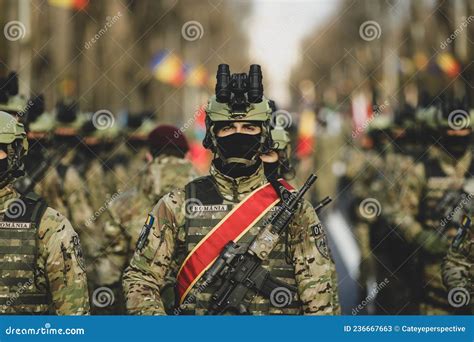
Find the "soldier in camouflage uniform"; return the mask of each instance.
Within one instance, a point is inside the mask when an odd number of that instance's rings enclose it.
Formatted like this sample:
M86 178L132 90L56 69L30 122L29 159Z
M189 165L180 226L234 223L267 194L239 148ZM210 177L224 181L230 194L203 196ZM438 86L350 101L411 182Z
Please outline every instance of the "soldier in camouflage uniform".
M164 301L162 293L175 285L178 269L192 249L228 212L251 192L267 182L260 156L271 149L270 128L270 106L264 96L251 102L249 95L241 94L241 104L229 104L220 96L216 86L216 95L211 98L206 109L206 123L207 133L203 144L215 154L209 176L200 178L186 185L184 189L175 190L164 196L155 206L149 215L155 219L150 231L142 230L137 249L123 277L128 312L132 314L159 315L169 313L173 305ZM267 298L257 294L249 304L249 314L310 314L329 315L339 313L333 262L326 240L325 233L311 204L303 202L290 225L287 243L280 242L270 255L268 263L263 265L278 279L297 286L300 300L284 308L275 307ZM181 305L179 312L183 314L207 314L210 296L217 288L214 284L196 295L196 301ZM267 217L268 213L244 235L239 243L250 243Z
M0 247L1 251L0 274L0 313L5 314L41 314L82 315L89 313L89 305L86 272L82 252L78 236L67 219L55 210L47 206L43 199L32 193L21 195L11 186L12 181L22 173L22 164L21 160L28 150L28 144L23 125L17 122L12 115L0 111Z
M379 184L375 197L380 200L380 215L371 228L370 235L370 245L376 264L376 284L385 284L376 296L376 313L381 314L417 314L419 309L416 303L418 296L419 288L415 286L405 286L419 277L420 272L419 265L415 258L406 263L407 255L413 254L413 249L393 227L387 222L386 217L400 211L400 205L398 198L406 175L414 167L415 159L419 157L421 148L427 144L423 142L420 126L420 122L415 120L415 109L407 105L396 111L394 119L387 134L391 136L391 143L384 155L382 172L374 182Z
M167 125L162 125L153 130L148 137L149 153L152 159L149 163L141 166L142 170L139 175L131 176L139 179L138 181L130 180L132 185L138 183L138 186L133 186L129 189L119 193L107 206L107 214L103 213L107 219L104 226L103 241L103 247L100 255L95 262L99 279L104 286L114 289L116 299L120 301L122 293L120 282L121 275L133 254L144 217L159 199L174 189L183 187L197 176L191 162L184 158L189 149L187 141L178 128Z
M425 155L406 173L398 201L400 205L399 210L388 217L389 222L416 252L406 256L406 262L421 262L420 282L416 282L412 285L422 289L422 293L417 303L421 314L445 314L454 313L454 308L448 303L448 294L442 282L441 273L441 263L448 250L450 242L456 233L458 222L451 215L444 217L445 209L438 207L451 192L463 192L467 185L471 182L474 171L474 164L472 160L471 134L472 129L469 123L473 121L461 103L446 102L436 111L432 111L427 123L432 130L434 144L430 147ZM453 118L452 112L463 117ZM448 208L452 213L455 209Z
M472 227L468 226L463 229L459 229L458 233L454 240L442 265L442 272L443 282L448 290L448 301L451 300L451 304L459 307L459 313L466 314L474 314L474 234Z

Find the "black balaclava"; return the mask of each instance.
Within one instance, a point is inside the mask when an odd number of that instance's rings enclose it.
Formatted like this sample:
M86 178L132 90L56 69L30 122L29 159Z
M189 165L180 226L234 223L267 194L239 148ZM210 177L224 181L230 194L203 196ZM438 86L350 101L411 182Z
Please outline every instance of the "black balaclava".
M472 132L464 136L454 136L448 135L445 131L441 135L440 143L454 158L458 159L464 155L471 144L472 138Z
M224 174L230 177L234 178L251 175L257 170L261 163L260 159L257 155L259 151L261 143L261 134L254 135L239 133L235 133L224 137L216 137L217 147L225 161L218 157L213 162L216 168Z
M0 159L0 178L4 178L8 169L8 156L4 157L6 158ZM2 145L4 144L0 145L0 151L5 151L3 152L7 153L7 150L6 145Z

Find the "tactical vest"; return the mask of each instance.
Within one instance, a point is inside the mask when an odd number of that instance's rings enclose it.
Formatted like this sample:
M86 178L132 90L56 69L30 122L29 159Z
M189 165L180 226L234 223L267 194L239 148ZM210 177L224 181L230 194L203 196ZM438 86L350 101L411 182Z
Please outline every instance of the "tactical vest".
M50 300L45 284L39 284L38 279L39 272L37 263L38 253L38 230L41 219L47 207L45 201L32 192L11 201L6 211L0 215L0 314L48 314Z
M432 158L428 158L424 161L426 180L426 184L419 210L418 219L422 224L424 229L434 231L438 231L442 228L441 223L440 210L438 206L448 191L461 190L466 182L472 179L470 175L474 175L474 162L472 162L463 178L457 178L454 176L448 176L443 170L438 160ZM422 260L423 272L422 270L423 283L427 285L423 292L425 302L438 307L447 311L454 310L447 301L448 295L445 287L442 282L441 271L441 265L443 257L427 255L423 255ZM457 229L447 224L442 234L451 242L456 233ZM466 204L472 206L474 199L472 199Z
M185 225L185 231L180 240L178 264L182 264L185 258L199 242L223 218L230 212L237 203L230 202L221 196L215 183L211 176L197 178L185 187L186 199L196 199L199 205L189 206ZM262 265L270 271L271 275L290 285L296 285L293 266L286 261L285 242L280 242L270 255L269 259ZM289 315L302 314L301 303L297 300L283 308L274 307L268 298L257 295L250 303L248 310L253 315L269 315L282 314ZM213 293L220 287L217 283L197 294L194 302L183 305L181 314L200 315L206 314L209 301ZM249 244L258 233L264 222L276 208L276 206L267 214L239 240L239 244Z

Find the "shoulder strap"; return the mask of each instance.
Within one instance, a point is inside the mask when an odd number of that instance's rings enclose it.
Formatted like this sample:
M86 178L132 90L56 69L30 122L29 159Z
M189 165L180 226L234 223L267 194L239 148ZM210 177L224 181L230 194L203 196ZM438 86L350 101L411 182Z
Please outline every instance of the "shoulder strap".
M5 214L5 220L12 222L32 222L37 228L39 225L42 217L48 206L45 200L38 195L32 192L30 192L24 195L21 195L17 203L17 208L10 209L16 211L9 216ZM12 206L15 205L12 201Z
M213 204L223 204L223 198L218 190L217 186L212 176L203 176L205 177L200 177L192 181L185 186L185 193L186 199L196 199L204 205Z

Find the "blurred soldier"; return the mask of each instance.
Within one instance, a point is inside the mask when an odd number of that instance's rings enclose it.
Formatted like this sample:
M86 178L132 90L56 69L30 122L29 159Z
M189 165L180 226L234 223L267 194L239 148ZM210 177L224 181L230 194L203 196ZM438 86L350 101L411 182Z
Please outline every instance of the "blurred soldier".
M389 218L391 225L396 228L398 233L418 252L413 255L406 255L406 262L417 262L418 258L422 264L421 278L421 285L415 285L423 289L422 296L419 300L420 313L425 314L448 314L455 311L448 301L448 294L442 282L441 275L441 263L457 230L458 220L452 215L457 204L449 205L445 208L439 207L454 192L464 192L469 183L473 181L474 167L472 156L471 134L472 130L470 123L472 119L462 103L450 101L444 101L443 106L431 115L427 122L433 130L433 138L434 143L420 161L406 173L398 201L400 209Z
M294 178L295 170L290 164L290 140L288 132L282 128L273 128L271 131L272 142L274 143L273 150L261 158L264 164L264 172L267 179L272 178L277 179L279 178L290 179Z
M115 296L122 311L122 288L120 282L121 275L126 265L129 261L138 238L143 218L161 197L176 188L182 188L197 176L191 163L184 157L189 149L188 142L177 127L162 125L155 128L148 136L148 143L151 160L148 164L140 166L143 170L140 176L130 175L141 179L137 182L131 181L130 184L140 184L122 192L118 191L116 197L106 205L109 215L103 215L110 219L105 222L103 237L103 246L100 257L95 261L100 286L106 286L114 290Z
M380 215L372 226L370 232L370 244L376 266L376 284L385 284L376 297L376 313L381 314L417 314L419 309L417 302L419 297L419 286L405 286L419 278L420 270L417 258L412 258L410 262L406 262L407 256L412 255L414 250L394 229L385 218L400 210L400 204L398 198L405 179L405 175L413 169L415 164L414 160L422 155L422 150L427 144L419 137L423 137L423 131L419 129L420 122L415 119L415 109L408 106L404 106L395 112L394 120L388 132L392 140L390 146L384 155L382 173L378 175L379 188L376 197L380 202Z
M176 190L164 196L151 211L142 230L133 259L124 274L123 280L128 311L133 314L165 314L173 308L163 300L162 292L170 287L175 288L181 305L177 312L185 314L207 314L211 294L220 288L214 283L202 291L198 288L193 295L194 300L185 301L186 296L201 275L193 277L192 264L205 262L195 253L197 247L222 230L216 228L228 229L227 219L232 207L236 213L246 202L248 210L241 212L239 222L231 227L243 229L240 235L239 244L248 244L257 233L259 228L271 214L270 206L261 211L250 213L251 207L254 211L258 206L250 204L263 189L272 189L265 176L260 156L271 150L270 121L271 108L263 95L260 66L252 66L247 80L247 74L231 74L227 65L219 65L216 95L211 98L206 109L206 136L203 143L215 156L210 171L210 176L200 178L186 185L184 189ZM308 202L304 202L299 208L289 228L287 242L282 242L273 250L264 266L280 281L296 285L300 300L287 302L287 307L277 307L274 302L258 294L247 303L249 314L335 314L339 312L334 293L337 289L333 263L326 241L325 233L313 208ZM259 215L260 219L249 225L245 223L245 215ZM219 253L218 248L207 249L202 253ZM252 89L246 89L249 83L253 85Z
M64 315L81 315L89 313L89 303L85 267L79 238L66 218L47 205L45 201L32 192L21 196L11 185L14 179L22 174L23 166L21 160L29 149L23 125L17 122L15 118L8 113L0 112L0 252L1 256L0 277L0 312L4 314L45 314L52 313Z
M456 305L459 309L459 313L464 314L474 314L474 233L470 224L470 219L465 217L451 246L446 257L443 262L442 269L443 282L448 290L448 301L451 301L451 305Z
M365 298L367 294L368 281L375 277L375 262L372 253L370 235L380 212L380 202L383 197L382 190L384 183L383 177L384 161L384 156L389 148L388 133L390 121L386 115L378 114L371 121L366 134L361 137L360 148L355 145L349 153L345 177L342 181L351 186L352 195L349 212L350 218L353 223L354 231L361 253L361 258L359 284L361 290L360 294L361 298Z

